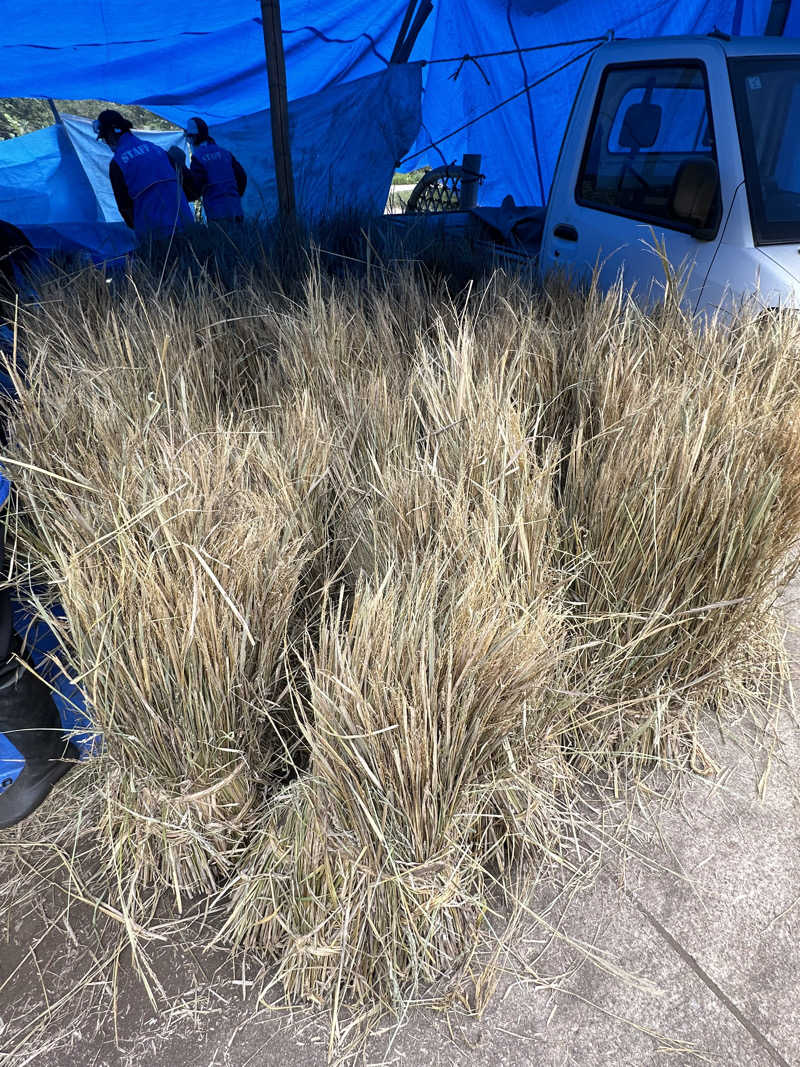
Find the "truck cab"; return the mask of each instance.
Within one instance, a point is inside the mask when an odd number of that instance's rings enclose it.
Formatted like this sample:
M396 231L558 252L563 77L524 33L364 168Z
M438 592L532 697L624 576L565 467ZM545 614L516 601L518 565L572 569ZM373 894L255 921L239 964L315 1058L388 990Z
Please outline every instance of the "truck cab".
M539 264L542 273L560 269L577 278L597 272L600 286L608 286L622 273L624 284L645 301L657 299L666 279L661 256L676 270L683 269L687 309L702 314L754 300L763 307L800 307L800 41L780 38L727 39L713 36L612 41L597 48L586 69L564 138L545 215Z

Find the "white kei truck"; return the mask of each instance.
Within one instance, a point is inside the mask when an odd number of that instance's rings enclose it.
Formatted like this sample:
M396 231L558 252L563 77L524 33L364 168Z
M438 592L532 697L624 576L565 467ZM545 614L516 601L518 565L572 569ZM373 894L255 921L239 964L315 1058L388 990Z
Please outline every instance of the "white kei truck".
M661 254L675 271L684 270L686 309L705 315L746 302L765 308L800 308L800 39L773 37L731 39L716 35L610 41L599 46L588 61L563 140L547 205L543 208L518 207L507 199L501 207L475 207L469 214L466 230L480 241L490 240L501 259L504 248L514 259L534 257L541 276L560 269L577 281L596 270L603 289L622 275L624 284L645 301L656 298L666 279Z

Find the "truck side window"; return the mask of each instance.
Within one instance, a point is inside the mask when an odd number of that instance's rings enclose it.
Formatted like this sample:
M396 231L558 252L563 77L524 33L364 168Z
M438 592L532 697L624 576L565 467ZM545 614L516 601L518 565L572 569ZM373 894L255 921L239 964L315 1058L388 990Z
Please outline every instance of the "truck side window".
M705 163L710 167L716 164L713 129L710 121L706 77L702 67L694 62L611 67L604 74L576 189L576 199L581 204L683 229L688 225L674 210L676 184L687 163Z
M761 56L730 59L729 64L754 239L759 245L800 243L800 71L795 57Z

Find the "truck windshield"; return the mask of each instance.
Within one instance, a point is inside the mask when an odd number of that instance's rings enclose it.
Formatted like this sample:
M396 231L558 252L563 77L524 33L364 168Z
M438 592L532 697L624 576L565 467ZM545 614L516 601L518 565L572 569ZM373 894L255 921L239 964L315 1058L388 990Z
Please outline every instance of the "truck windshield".
M731 60L729 64L754 236L756 244L800 243L800 57L761 57Z

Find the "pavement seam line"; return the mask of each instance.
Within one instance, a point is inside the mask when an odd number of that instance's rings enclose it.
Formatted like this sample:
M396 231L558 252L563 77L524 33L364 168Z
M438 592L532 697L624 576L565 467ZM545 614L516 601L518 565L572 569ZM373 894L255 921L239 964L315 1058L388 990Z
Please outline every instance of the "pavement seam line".
M638 910L661 936L695 973L714 995L748 1032L755 1041L762 1046L780 1067L792 1067L765 1035L748 1019L733 1001L704 969L698 961L628 890L624 890L625 894Z

